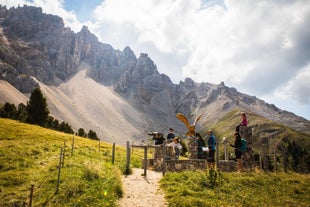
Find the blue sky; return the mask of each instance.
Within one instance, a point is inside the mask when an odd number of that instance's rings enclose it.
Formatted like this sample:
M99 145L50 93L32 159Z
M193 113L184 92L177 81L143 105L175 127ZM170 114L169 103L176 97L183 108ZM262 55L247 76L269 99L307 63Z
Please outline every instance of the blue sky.
M275 0L249 0L245 1L223 0L94 0L35 0L31 1L21 0L0 0L0 3L9 7L26 4L42 7L43 12L57 15L62 17L66 26L77 32L85 25L98 37L101 42L107 43L120 50L128 45L138 57L141 53L147 53L155 63L160 73L166 73L176 84L188 77L197 82L206 82L217 84L224 81L227 86L234 87L241 92L257 97L284 110L290 111L310 120L310 46L310 1L302 0L279 1Z
M89 21L90 20L95 21L90 14L97 6L101 4L102 0L65 0L63 6L64 4L64 9L68 11L75 11L73 12L77 14L77 19L81 22Z

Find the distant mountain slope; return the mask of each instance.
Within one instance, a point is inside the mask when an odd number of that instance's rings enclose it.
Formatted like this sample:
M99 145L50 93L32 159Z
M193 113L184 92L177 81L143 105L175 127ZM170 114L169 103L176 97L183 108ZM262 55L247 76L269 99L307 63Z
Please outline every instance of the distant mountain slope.
M4 103L7 102L15 104L16 106L21 103L22 103L26 104L28 97L26 96L16 89L16 88L6 81L2 80L0 80L0 103Z
M48 97L50 109L55 118L68 122L75 128L94 129L104 140L107 136L122 141L127 139L125 135L138 139L144 138L147 131L160 131L166 134L170 127L174 128L177 134L183 135L186 130L183 124L174 116L179 112L184 114L192 121L197 114L205 114L197 127L198 131L204 132L207 128L215 126L221 118L232 111L246 111L249 115L252 113L289 127L300 132L310 133L310 121L289 112L282 110L255 97L238 92L235 88L226 87L225 84L195 83L192 79L188 78L178 84L173 84L167 75L159 73L155 64L147 54L143 53L137 58L131 49L127 47L122 51L113 49L110 45L99 42L97 37L84 26L79 33L72 32L69 28L65 28L61 18L53 15L43 14L41 8L27 6L7 9L0 6L0 59L0 79L7 81L22 93L28 94L37 84L32 77L38 80L43 90L44 95ZM79 66L87 67L87 72L81 72ZM13 100L3 96L1 101ZM231 123L232 127L238 123ZM239 117L238 112L234 116Z
M42 93L46 96L51 114L59 119L70 123L76 131L80 128L82 128L87 131L91 129L95 131L101 139L112 142L123 144L127 141L140 140L142 139L143 125L143 114L135 109L109 87L103 86L87 76L86 73L90 68L90 66L84 63L79 68L79 72L69 80L57 86L48 86L42 83L39 83Z

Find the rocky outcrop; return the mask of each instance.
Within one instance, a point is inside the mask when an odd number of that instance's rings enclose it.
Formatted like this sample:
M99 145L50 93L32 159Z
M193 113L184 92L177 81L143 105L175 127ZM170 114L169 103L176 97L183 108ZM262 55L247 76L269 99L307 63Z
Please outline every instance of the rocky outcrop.
M62 19L57 16L44 14L40 8L25 6L24 7L12 8L4 12L3 6L1 9L1 23L3 34L8 40L7 44L1 47L1 60L14 68L19 74L23 74L27 76L33 76L44 83L51 84L57 84L76 72L77 65L80 63L80 59L73 55L76 48L72 48L75 38L74 34L69 28L65 28ZM10 51L10 53L6 53L5 51ZM16 82L12 85L18 85Z

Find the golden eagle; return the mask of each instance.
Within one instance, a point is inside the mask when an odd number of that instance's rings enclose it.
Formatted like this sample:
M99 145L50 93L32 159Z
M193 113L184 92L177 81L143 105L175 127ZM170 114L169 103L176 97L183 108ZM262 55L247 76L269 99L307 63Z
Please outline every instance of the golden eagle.
M179 113L177 113L176 116L178 119L184 123L188 130L189 131L185 134L188 136L192 136L195 135L195 128L197 123L201 118L203 114L201 114L196 117L194 122L193 125L190 124L188 120L183 114Z

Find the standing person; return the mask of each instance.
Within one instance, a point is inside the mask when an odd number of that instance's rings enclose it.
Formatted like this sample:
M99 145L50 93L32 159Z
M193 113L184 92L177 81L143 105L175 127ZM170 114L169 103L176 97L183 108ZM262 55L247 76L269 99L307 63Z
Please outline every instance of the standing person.
M153 138L151 139L155 140L155 145L160 145L164 143L165 139L162 133L154 132L152 133L150 133L148 134L153 136Z
M174 141L166 146L172 146L174 150L175 155L175 159L178 160L181 153L182 147L182 145L180 143L179 137L176 137L172 140Z
M214 168L215 166L215 153L216 139L214 135L213 136L213 132L210 128L208 131L208 158L207 162L208 164L208 168Z
M175 129L171 128L170 127L169 132L167 136L167 141L170 142L175 138L174 130Z
M241 136L240 136L239 132L236 131L234 134L235 139L234 144L231 144L228 140L229 145L235 148L235 155L237 160L238 166L238 171L241 172L242 172L243 168L242 164L242 160L241 155L242 157L242 152L240 148L241 148L242 144Z
M236 132L239 132L240 126L242 126L247 127L248 123L247 118L245 112L241 112L241 116L242 120L236 127Z
M205 158L204 154L203 147L206 147L205 141L204 140L200 134L201 133L196 133L195 136L197 137L198 149L198 159L202 159Z

